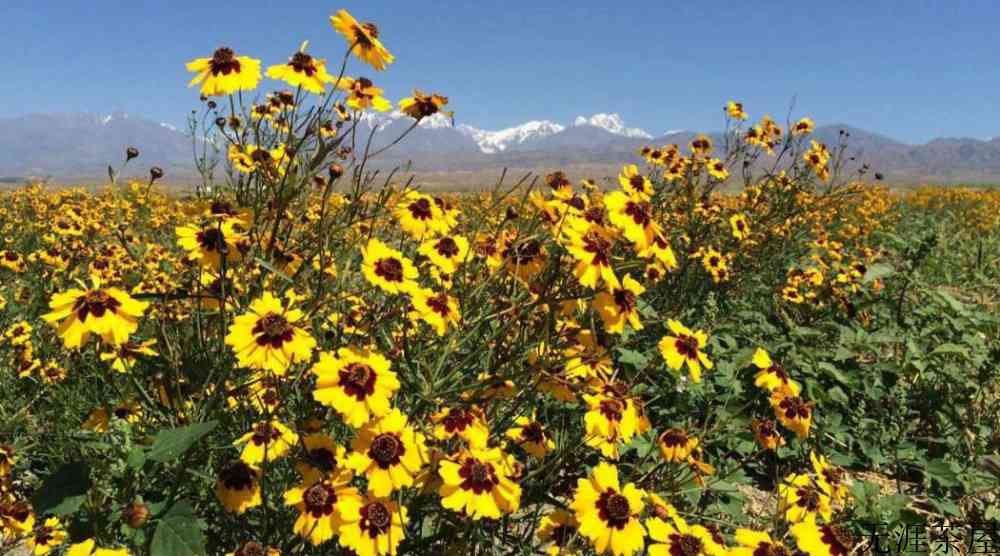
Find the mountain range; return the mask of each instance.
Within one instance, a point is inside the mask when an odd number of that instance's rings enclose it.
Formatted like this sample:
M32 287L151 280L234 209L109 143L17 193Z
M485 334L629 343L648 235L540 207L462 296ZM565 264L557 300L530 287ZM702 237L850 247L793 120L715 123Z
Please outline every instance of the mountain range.
M498 175L503 168L532 171L560 169L597 178L615 175L622 164L638 162L637 151L642 145L687 144L696 134L682 129L653 133L637 127L628 127L618 114L599 113L562 124L549 120L539 120L500 130L487 130L453 122L441 114L424 119L405 140L382 154L375 167L386 168L408 163L416 174L468 173ZM154 165L164 168L169 176L182 181L194 176L191 139L174 126L119 112L109 114L71 113L35 114L0 119L0 175L6 182L30 176L49 176L55 180L104 179L108 164L119 164L128 145L140 149L140 164L130 163L134 173ZM854 157L857 165L865 163L891 183L969 183L1000 182L1000 136L985 140L969 138L938 138L923 144L909 144L846 124L817 127L814 138L831 146L837 144L842 131L848 133L848 154ZM357 128L364 137L374 129L373 150L388 144L413 124L411 120L398 113L367 115Z

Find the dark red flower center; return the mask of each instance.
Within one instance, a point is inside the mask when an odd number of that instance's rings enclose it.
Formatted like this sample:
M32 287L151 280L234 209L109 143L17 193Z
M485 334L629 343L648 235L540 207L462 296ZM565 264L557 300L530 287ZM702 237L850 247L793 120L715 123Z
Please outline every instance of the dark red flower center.
M465 490L470 490L478 495L492 490L499 482L498 478L492 464L470 457L465 459L459 471L459 475L463 480L460 486Z
M220 479L225 488L232 491L239 491L248 490L252 488L257 478L257 473L248 465L241 461L235 461L230 464L221 471L220 475Z
M368 452L368 456L383 469L387 469L392 466L399 464L401 457L405 451L405 447L399 437L391 433L383 433L376 437L372 442Z
M317 73L318 70L313 59L310 55L303 52L296 52L292 57L288 65L292 67L297 73L303 73L310 77Z
M601 494L596 504L599 513L599 517L611 527L620 530L624 529L628 522L631 516L631 509L627 498L614 490L610 489Z
M637 225L645 228L652 221L651 206L648 202L640 202L628 201L624 208L624 213L631 217L634 223Z
M413 218L420 220L429 220L433 217L432 206L429 200L425 198L421 198L408 205L408 208Z
M215 51L210 62L210 68L213 76L224 75L228 75L231 73L239 73L241 68L240 63L233 50L227 47L222 47Z
M698 360L698 355L699 343L697 339L692 336L681 334L680 333L675 341L675 347L678 352L688 360Z
M385 533L389 530L391 523L391 513L388 507L380 502L376 501L363 506L360 511L361 517L360 528L368 533L369 537L374 539L380 535Z
M835 525L826 525L820 528L822 542L827 545L832 556L842 556L848 554L853 547L854 543L853 537L850 532L839 526Z
M672 556L697 556L702 553L703 547L703 543L701 539L689 534L675 534L670 536L672 548L671 552Z
M91 290L76 300L74 307L77 317L81 321L85 321L88 315L92 315L96 318L102 318L106 312L115 314L122 304L118 300L102 290Z
M371 367L363 363L354 362L349 364L339 371L339 383L344 389L348 396L352 396L361 401L374 393L374 386L376 379L376 373Z
M630 313L635 309L636 303L636 296L632 291L625 289L616 289L614 292L613 297L616 304L623 313Z
M435 250L442 256L450 259L459 255L460 251L456 242L450 237L444 237L435 244Z
M669 429L660 435L660 441L668 447L672 447L685 446L688 442L689 439L687 434L683 431L679 429Z
M403 282L403 265L397 258L384 258L378 260L375 264L374 270L375 274L390 282Z
M336 493L331 485L324 481L308 488L303 494L303 501L306 512L310 513L314 518L319 518L333 513L335 503L337 499Z
M258 345L263 346L269 345L276 349L280 348L283 344L292 340L294 335L294 330L290 323L281 315L274 313L269 313L259 319L251 331L256 337L256 341Z

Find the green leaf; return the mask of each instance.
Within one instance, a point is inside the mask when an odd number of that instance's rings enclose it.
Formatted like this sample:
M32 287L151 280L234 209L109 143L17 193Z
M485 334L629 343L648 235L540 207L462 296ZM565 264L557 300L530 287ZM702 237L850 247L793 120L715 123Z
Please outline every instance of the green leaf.
M218 423L214 420L178 428L161 430L154 437L152 446L147 455L147 459L163 463L173 460L187 451L199 440L214 429Z
M134 446L127 455L127 465L133 469L138 469L142 468L146 460L146 455L144 450L139 446Z
M203 532L204 524L195 514L193 509L189 502L184 499L175 504L159 522L155 530L150 547L150 556L206 556L205 539Z
M59 516L71 514L77 510L82 505L91 486L90 469L86 463L80 462L71 462L60 467L45 480L34 497L32 503L35 511L39 516L48 513Z
M941 459L936 459L927 462L924 468L925 473L944 487L958 486L960 483L957 475L953 469L951 462Z
M886 263L876 263L868 268L863 278L863 283L869 283L879 279L884 278L893 274L895 270L892 266Z
M636 369L643 369L648 365L649 361L648 357L637 351L626 349L619 349L619 355L618 359L619 363L630 365Z
M936 347L930 354L958 354L964 357L968 357L968 352L966 347L958 344L950 343L945 343Z

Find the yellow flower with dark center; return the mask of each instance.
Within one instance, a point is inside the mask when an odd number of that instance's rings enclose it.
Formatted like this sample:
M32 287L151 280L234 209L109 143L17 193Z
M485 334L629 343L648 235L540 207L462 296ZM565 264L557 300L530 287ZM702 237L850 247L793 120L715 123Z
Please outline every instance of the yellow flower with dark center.
M649 236L650 241L645 249L639 249L636 254L640 257L655 259L655 263L667 270L677 269L678 265L675 255L669 242L661 232L657 231Z
M663 336L658 345L659 351L669 367L677 372L686 364L692 380L695 384L701 381L701 369L713 369L713 364L701 350L705 347L707 340L707 335L704 331L698 330L693 331L682 325L679 321L672 319L668 321L668 326L674 335Z
M693 156L707 157L712 152L713 148L711 139L704 135L698 135L695 139L691 141L689 146Z
M629 195L623 191L615 191L604 197L604 202L608 212L610 222L621 231L626 238L631 241L638 251L648 249L655 236L660 233L660 228L653 218L653 209L649 201L634 195Z
M638 431L639 425L639 417L634 403L629 399L611 392L600 392L595 394L584 394L583 397L588 406L588 410L584 417L586 436L585 440L587 445L600 450L605 457L612 458L618 457L620 443L628 444Z
M748 117L745 111L742 103L730 100L726 106L726 112L729 117L736 120L746 120Z
M57 517L50 517L45 520L43 524L35 527L31 534L24 543L24 547L31 552L32 556L44 556L50 553L54 548L64 544L69 537L63 525Z
M269 292L264 292L262 296L251 303L248 313L235 317L224 342L233 348L240 366L255 369L268 370L278 375L283 375L291 365L309 360L316 343L309 333L296 324L306 316L298 309L287 308Z
M53 295L49 303L51 312L40 317L55 327L67 348L78 348L86 342L91 334L98 335L104 343L117 347L127 342L130 335L138 329L138 320L144 313L149 303L135 300L125 292L115 287L102 288L100 277L92 276L92 288L85 290L75 288Z
M401 228L416 240L421 240L434 233L446 233L447 231L441 208L435 203L433 197L414 191L409 191L395 207L394 214Z
M807 438L811 424L812 412L814 403L805 401L799 396L782 387L772 391L770 402L776 416L783 426L795 432L799 438Z
M790 379L788 372L779 364L773 361L769 354L763 348L757 348L753 356L753 363L759 370L755 376L754 385L771 393L777 389L784 389L796 397L800 392L800 388L799 384Z
M21 273L24 269L24 258L19 254L15 252L7 250L0 251L0 265L16 273Z
M444 292L435 292L429 289L418 288L411 291L411 299L417 316L432 327L439 336L444 335L448 328L456 326L460 323L461 317L457 300Z
M790 303L800 304L804 302L804 298L798 288L794 286L787 286L782 289L782 298L787 301L792 302Z
M559 199L570 199L573 195L573 187L570 181L562 171L556 171L546 175L544 179L545 183L553 193L553 196Z
M848 487L846 483L846 476L844 472L841 468L831 465L824 456L815 454L816 453L810 450L810 458L816 477L816 482L822 491L828 494L834 502L843 503L848 499L849 495Z
M380 354L360 348L351 346L338 349L336 357L323 351L318 361L310 371L317 376L313 398L320 403L334 408L350 426L357 428L361 427L374 417L381 417L390 412L390 399L399 388L400 384L396 374L391 371L390 361Z
M716 537L710 529L700 525L690 525L678 515L674 513L669 521L656 517L645 520L650 538L655 542L650 544L648 548L648 555L653 556L723 556L727 554L727 550Z
M438 94L424 95L420 90L414 90L414 96L405 98L399 101L399 107L401 112L419 121L424 118L431 116L441 111L444 106L448 104L448 98Z
M643 550L646 530L640 522L639 517L644 507L643 499L646 494L632 483L628 483L622 488L620 484L617 467L602 462L593 468L592 474L586 479L579 479L571 506L579 523L579 533L589 540L599 555L609 551L615 556L628 556Z
M792 135L805 135L811 133L815 130L815 123L811 119L807 117L803 117L795 123L792 129Z
M415 282L420 275L411 261L396 250L389 247L376 238L371 238L362 250L363 259L362 272L368 282L391 294L407 293L413 290L416 286Z
M337 87L350 93L346 101L347 106L356 110L365 110L371 108L382 113L392 108L392 103L383 97L383 89L375 86L371 80L364 77L360 77L356 79L344 76L339 79Z
M0 500L0 533L2 533L4 538L17 538L27 533L33 529L36 521L35 515L30 505L26 502L21 500L9 499L5 496L3 500Z
M556 509L541 518L535 533L537 538L543 543L550 544L546 549L547 556L569 556L577 552L569 550L569 546L573 538L578 535L579 524L573 514L565 510Z
M223 505L227 511L241 514L250 508L261 505L260 483L260 471L240 459L227 464L219 473L214 490L216 497Z
M746 216L742 214L735 214L729 218L733 237L736 239L741 241L748 238L750 233L749 225Z
M442 507L461 512L477 521L482 518L499 519L503 514L517 511L520 505L521 487L512 480L514 468L512 464L513 460L498 448L471 448L452 457L440 461L438 471L443 483L439 490Z
M302 437L302 444L305 452L300 462L295 465L301 475L305 476L311 473L320 473L324 474L337 473L345 469L346 459L346 451L344 447L336 443L330 436L318 432L314 432ZM317 424L322 427L322 421Z
M360 495L357 489L349 485L351 473L344 472L337 474L309 473L299 485L284 492L284 505L295 507L299 514L293 527L293 531L310 542L313 546L317 546L340 534L342 525L342 514L360 501Z
M394 408L386 415L369 423L358 431L346 464L351 469L368 480L368 491L378 497L384 497L395 491L413 485L414 479L428 460L427 450L423 434L416 432L407 422L406 416Z
M372 23L359 23L344 9L338 11L335 15L330 17L331 24L338 33L345 37L354 55L377 70L381 71L394 61L394 56L386 50L380 41L378 28Z
M221 262L224 254L228 266L232 266L241 259L242 255L237 245L244 236L236 228L236 222L232 220L225 220L220 222L210 222L203 226L195 224L176 227L175 231L178 238L178 245L188 252L190 259L217 270L221 269Z
M796 542L799 549L810 556L845 556L854 553L855 540L850 532L845 526L838 524L832 524L818 525L813 518L792 525L790 531Z
M613 290L620 287L620 283L614 272L611 262L612 252L614 244L610 235L602 226L592 225L583 220L574 219L570 225L565 226L563 231L567 241L566 248L577 262L574 268L574 274L582 285L596 289L600 280L608 290Z
M653 185L649 178L639 173L638 165L631 164L624 166L618 178L621 188L629 194L638 196L647 199L651 197L654 192Z
M112 369L121 373L129 372L137 359L141 356L148 357L155 357L159 354L151 347L156 344L155 338L141 342L137 342L130 340L121 345L114 351L101 353L99 358L103 361L112 361Z
M6 444L0 444L0 478L9 476L12 468L16 461L15 454L15 449L12 445Z
M817 487L809 476L804 474L792 474L784 478L784 482L779 485L779 509L784 512L786 520L792 523L796 523L809 519L814 519L818 516L829 522L832 513L830 496Z
M729 172L723 161L717 158L710 158L705 163L709 175L717 180L722 181L726 180L729 176Z
M544 458L547 453L556 448L555 443L542 424L536 420L536 416L533 411L530 417L522 416L515 419L515 426L510 428L506 431L505 436L515 444L521 447L529 454L539 459Z
M469 251L469 242L465 237L458 235L445 235L438 238L424 241L417 252L426 257L445 274L452 274L456 272L459 266L467 259Z
M130 552L124 548L117 549L103 548L97 548L96 543L94 539L88 539L84 541L70 546L65 553L65 556L129 556Z
M237 56L233 50L225 46L216 50L211 58L197 58L186 65L187 70L196 74L189 84L191 86L201 83L201 94L209 96L225 96L239 91L255 89L261 77L260 60L244 56Z
M282 81L294 87L300 87L314 94L323 94L326 84L334 82L336 78L327 73L325 60L313 57L305 52L303 48L291 56L288 63L270 66L267 70L266 74L269 78Z
M777 424L773 421L769 419L755 419L751 423L751 429L754 435L755 440L761 447L772 451L785 444L785 440L777 428Z
M408 521L406 508L389 499L368 497L364 499L350 499L341 506L341 520L339 545L351 550L358 556L372 556L395 555L399 544L404 538L404 532Z
M638 298L646 289L629 275L625 275L620 286L613 288L610 292L601 290L594 298L593 305L598 312L608 332L618 334L623 333L626 322L630 325L632 329L637 331L643 328L638 312Z
M298 435L280 422L273 420L260 422L254 425L251 430L236 440L233 444L238 446L242 444L241 460L251 466L256 466L262 463L270 462L281 458L293 447L298 443Z
M459 407L446 408L434 414L430 420L434 423L433 436L439 440L448 440L453 437L458 436L467 442L470 446L478 448L485 448L489 434L489 430L482 410L475 406Z
M658 436L657 442L661 455L666 462L677 463L687 460L688 456L696 449L699 443L698 438L690 436L682 429L672 428L665 431Z
M731 548L729 552L730 556L792 556L792 552L788 549L780 542L772 540L768 533L742 528L738 528L735 533L735 539L739 546Z
M516 238L511 238L505 241L505 248L499 253L508 272L513 274L523 281L528 282L538 274L544 266L546 259L546 252L539 239L533 238L520 240Z

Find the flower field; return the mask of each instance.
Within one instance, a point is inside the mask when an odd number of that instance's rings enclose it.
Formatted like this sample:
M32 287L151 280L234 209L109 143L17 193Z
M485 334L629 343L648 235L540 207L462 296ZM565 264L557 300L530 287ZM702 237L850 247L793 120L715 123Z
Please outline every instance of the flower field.
M870 524L919 527L943 521L960 527L1000 520L1000 190L964 188L891 189L866 172L844 171L849 136L836 146L812 140L813 120L751 120L740 103L727 104L724 142L701 135L688 145L649 145L613 180L570 180L563 172L481 187L477 193L424 193L417 180L367 167L380 154L356 126L367 114L394 108L371 79L346 74L390 70L394 59L374 26L340 10L329 22L347 46L331 65L302 48L270 68L227 47L187 64L203 100L191 120L202 183L188 194L162 188L171 179L155 166L146 182L119 179L120 167L95 191L30 186L0 194L0 553L94 555L450 554L720 556L842 555L872 551ZM397 105L416 125L449 106L446 96L417 92ZM124 165L145 162L139 145L124 153Z

